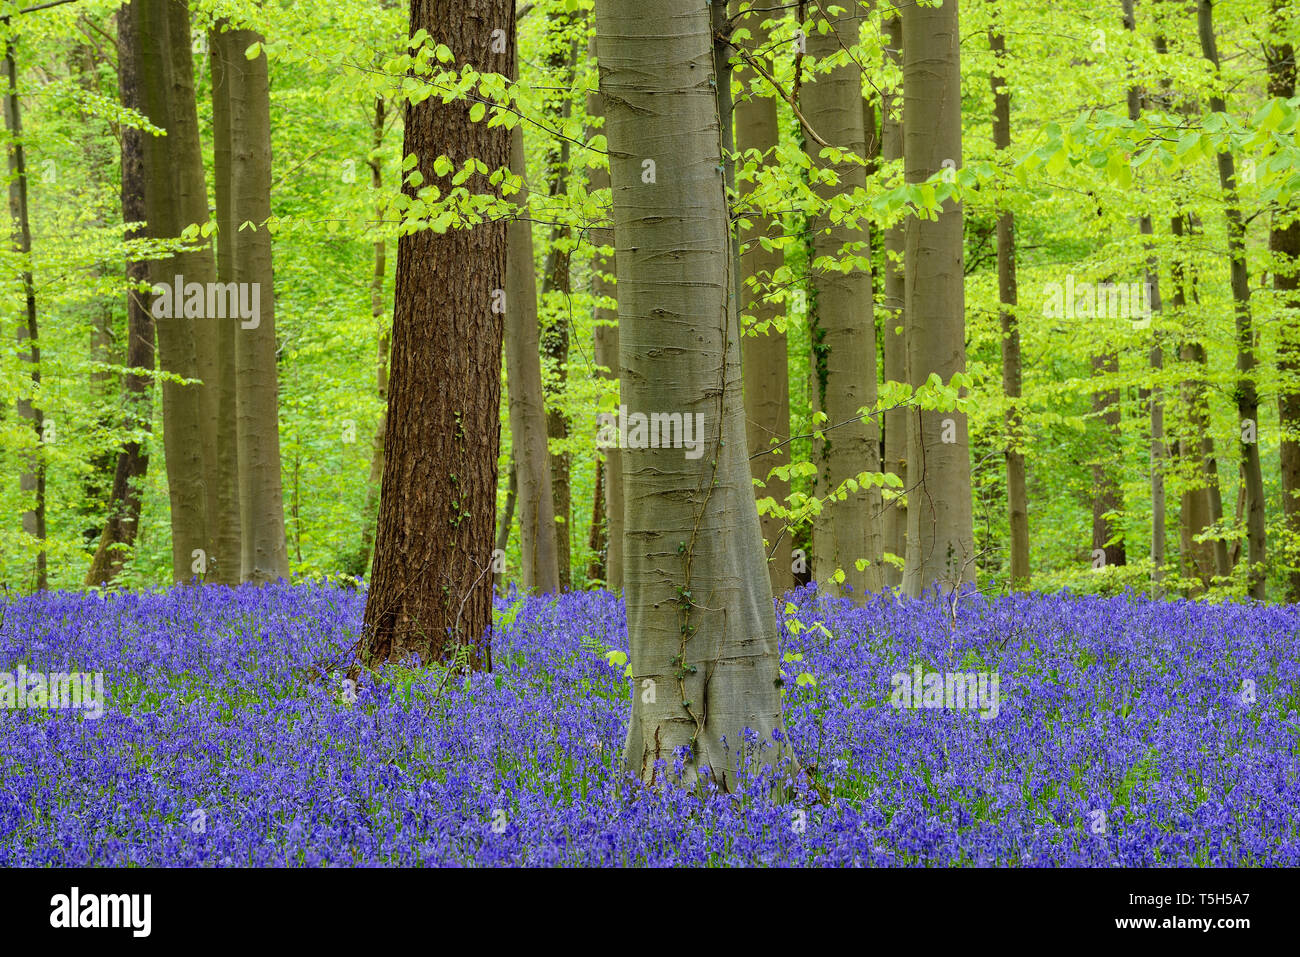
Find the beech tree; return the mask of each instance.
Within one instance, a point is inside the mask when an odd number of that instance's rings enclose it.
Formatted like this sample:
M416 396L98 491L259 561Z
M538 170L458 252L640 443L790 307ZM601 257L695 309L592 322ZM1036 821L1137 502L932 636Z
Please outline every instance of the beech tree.
M908 531L904 589L912 596L937 583L948 589L975 580L968 425L964 413L914 408L910 414L908 469ZM903 5L904 166L907 183L920 183L947 169L955 171L961 167L962 153L960 41L957 3L945 2L940 6ZM935 374L945 383L966 369L965 344L963 216L960 204L949 199L933 219L912 217L907 220L904 278L908 370L912 386L919 387Z
M643 780L652 783L684 748L688 784L707 767L722 788L733 786L747 728L763 743L757 760L774 763L786 750L772 735L783 728L776 623L748 461L726 200L709 5L703 0L666 0L653 9L636 0L597 0L596 18L616 239L622 399L630 411L704 417L705 454L694 460L675 447L622 450L626 514L624 587L634 680L624 765Z

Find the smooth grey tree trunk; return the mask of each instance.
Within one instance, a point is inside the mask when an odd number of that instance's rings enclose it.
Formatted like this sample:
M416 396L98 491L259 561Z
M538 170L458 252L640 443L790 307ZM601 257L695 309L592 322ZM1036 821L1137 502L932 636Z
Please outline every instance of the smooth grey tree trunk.
M881 470L878 419L862 412L872 410L877 400L875 324L872 279L869 269L856 268L847 273L813 264L810 273L813 292L809 326L813 337L812 384L817 391L817 407L825 414L824 441L814 440L814 462L818 465L817 492L824 499L860 473ZM859 601L884 586L881 537L882 501L879 485L867 482L841 500L828 501L814 525L813 573L820 586L837 591L831 574L843 570L845 591ZM803 85L801 107L809 123L828 143L867 158L860 71L851 60ZM851 224L826 212L811 220L813 256L838 260L845 253L869 258L868 222L865 217ZM820 61L858 42L859 13L834 19L826 33L812 29L807 40L808 56ZM827 205L840 194L865 186L865 169L861 162L830 163L819 158L821 147L809 143L808 151L816 167L834 168L837 184L816 183L815 192Z
M906 223L901 220L885 230L883 266L883 377L886 382L908 383L904 307L905 295L904 266ZM884 436L883 471L897 475L902 482L902 490L884 492L884 511L882 527L882 549L902 563L906 555L907 518L906 493L908 475L907 463L910 416L905 408L886 410L883 416ZM882 87L882 160L887 163L901 161L903 157L903 105L900 86ZM902 70L902 21L896 5L891 2L883 10L884 53L886 62ZM897 588L903 581L903 567L891 561L885 565L885 585Z
M976 558L973 540L968 424L963 413L911 409L908 464L908 540L903 589L914 597L935 583L946 589L976 580ZM903 4L904 156L906 181L918 184L946 168L960 169L962 160L960 44L957 4L946 2L940 7ZM935 373L947 384L953 375L966 369L964 325L963 215L961 206L949 199L935 219L908 218L905 257L905 306L908 365L911 384L921 386Z
M528 206L529 192L526 185L516 196L522 215L508 225L506 308L504 337L507 374L510 432L517 480L523 588L536 593L552 593L560 590L557 536L551 485L552 463L548 453L547 419L542 383L532 227ZM512 132L510 170L526 182L523 128L520 124Z
M790 425L787 335L773 321L785 311L768 286L775 271L785 263L781 248L764 249L759 237L777 238L783 230L778 216L752 216L749 227L739 229L740 297L742 312L749 317L757 333L742 336L742 359L748 447L754 477L765 483L754 491L758 499L770 497L784 506L790 492L790 481L769 473L778 466L790 466ZM736 71L744 87L733 105L737 152L756 150L763 154L760 170L775 164L780 131L775 93L764 87L765 96L749 92L748 86L753 77L753 70ZM768 554L768 570L773 592L779 596L794 586L791 536L784 521L770 514L761 515L761 527ZM763 51L770 42L770 32L761 28L770 13L744 15L737 23L753 34L747 45ZM740 2L732 0L732 16L739 15Z
M215 582L232 585L240 582L242 557L237 407L238 403L235 348L239 320L233 317L208 317L216 352L215 381L211 387L216 396L215 414L215 440L216 474L208 499L213 546L217 559L211 578ZM223 284L233 282L235 272L234 253L237 225L231 204L232 176L230 129L231 111L229 73L232 56L244 54L232 49L231 35L222 22L208 35L212 74L214 195L217 226L217 281Z
M272 242L269 229L272 162L271 156L269 79L265 51L250 61L244 53L255 43L264 42L261 34L244 29L231 31L232 56L229 76L231 112L231 201L234 223L255 225L238 231L234 238L234 281L259 285L260 312L255 327L243 322L235 335L242 558L241 580L267 584L289 576L283 512L281 463L278 427L278 382Z
M623 454L626 513L624 581L634 677L631 718L624 755L625 767L648 783L667 776L680 749L685 749L684 782L692 785L705 766L723 789L734 787L741 753L754 746L760 765L785 759L787 746L772 743L774 731L783 731L776 621L747 457L737 321L732 292L731 257L714 68L709 5L703 0L664 0L652 8L640 0L597 0L596 17L611 169L618 275L622 398L630 413L702 416L704 441L699 458L688 457L686 448L628 448ZM757 735L758 745L746 745L746 729Z

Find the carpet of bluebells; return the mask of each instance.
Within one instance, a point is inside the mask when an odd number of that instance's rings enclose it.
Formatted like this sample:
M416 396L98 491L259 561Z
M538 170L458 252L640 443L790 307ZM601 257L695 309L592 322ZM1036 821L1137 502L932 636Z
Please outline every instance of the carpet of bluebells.
M74 711L0 710L0 865L672 865L1300 865L1300 608L1062 596L964 597L956 604L883 595L860 607L804 589L776 603L783 632L787 733L803 768L794 798L752 773L734 793L636 785L618 771L632 686L614 649L628 650L623 604L604 592L499 601L493 673L406 665L348 684L342 677L360 626L365 594L335 586L181 588L158 594L44 594L0 603L0 671L103 671L109 710L96 721ZM970 711L891 708L891 676L919 664L938 671L998 671L1000 713L986 722ZM763 745L752 740L737 743L739 765Z

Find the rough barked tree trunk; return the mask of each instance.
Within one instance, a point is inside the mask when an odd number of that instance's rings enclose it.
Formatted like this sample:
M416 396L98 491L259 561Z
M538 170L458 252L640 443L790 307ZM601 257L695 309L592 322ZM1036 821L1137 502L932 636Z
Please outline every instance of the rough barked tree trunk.
M210 579L222 584L237 584L241 579L242 556L237 407L238 403L235 348L239 320L233 316L208 318L216 351L216 380L211 386L216 395L215 416L216 476L208 498L213 547L218 559ZM231 35L221 22L208 36L212 72L214 196L217 227L217 281L223 284L234 282L234 247L239 238L231 204L231 165L229 60L235 56L242 58L244 51L232 49Z
M1025 588L1029 581L1029 533L1024 445L1025 439L1020 408L1021 388L1021 343L1017 313L1018 297L1015 251L1014 212L1005 209L999 212L997 223L997 269L1000 304L1002 377L1004 392L1009 401L1006 420L1007 440L1005 455L1007 474L1007 499L1010 545L1010 584L1012 588ZM993 137L995 149L1006 152L1011 146L1010 117L1010 97L1005 40L999 29L991 27L989 33L990 46L995 56L995 70L990 77L994 96Z
M964 413L912 410L908 462L908 542L903 586L914 597L936 582L946 589L977 578L973 537L968 425ZM920 183L946 168L961 168L961 86L957 3L931 7L903 4L904 152L906 182ZM905 261L905 311L909 377L916 387L936 373L946 384L954 374L965 371L963 236L963 214L960 204L948 199L935 219L908 218Z
M552 494L553 459L548 454L548 418L544 403L539 346L539 331L531 214L528 206L523 129L519 124L511 134L510 170L526 182L516 198L522 214L508 225L508 238L506 303L504 335L511 439L518 489L522 585L525 590L545 594L561 590L557 534Z
M1218 176L1224 199L1227 224L1231 288L1234 305L1237 377L1234 388L1240 434L1239 448L1247 534L1247 593L1258 601L1265 598L1265 566L1266 534L1264 493L1259 445L1258 393L1253 373L1256 365L1254 333L1250 304L1249 274L1246 259L1245 226L1238 193L1234 158L1229 151L1217 154ZM1203 56L1214 66L1217 83L1209 98L1212 111L1226 115L1226 104L1218 85L1219 59L1214 28L1212 0L1198 0L1198 32Z
M24 457L24 466L20 478L21 491L33 494L32 506L24 511L22 522L24 532L38 543L32 580L35 590L45 590L48 585L46 539L44 416L38 404L41 378L36 296L31 266L31 234L28 204L26 167L14 50L15 39L11 36L5 40L4 61L6 82L5 117L9 138L8 162L9 176L9 199L13 245L21 260L21 280L23 291L24 317L16 328L19 357L29 366L30 390L16 404L19 417L29 422L35 434L33 451Z
M594 314L594 360L604 377L621 380L617 307L608 304L618 298L615 283L615 255L604 256L599 250L614 247L613 229L603 225L590 230L590 242L598 249L592 260L592 294L595 299ZM602 449L606 533L605 587L617 593L623 586L624 509L621 450L615 447ZM593 192L610 187L608 166L589 167L589 189ZM603 102L598 89L587 94L587 115L592 120L603 117ZM593 35L589 47L589 55L594 63L597 58L596 39Z
M790 466L789 440L790 425L787 335L773 323L784 310L769 288L774 273L784 264L782 248L764 249L759 237L777 238L783 232L779 216L750 216L750 226L739 231L740 244L741 310L757 328L755 334L742 336L743 375L748 447L754 477L764 482L764 487L756 489L756 498L771 498L783 506L790 493L790 481L768 473L778 466ZM734 105L737 152L756 150L763 154L759 170L775 165L779 131L775 93L765 86L762 96L748 89L754 75L753 70L737 70L743 88ZM768 513L759 519L768 554L768 570L773 592L779 596L794 586L791 538L784 521ZM761 26L771 14L761 13L744 15L736 25L749 29L753 37L745 44L764 51L770 43L770 33ZM732 0L733 17L739 14L741 3Z
M883 377L886 382L908 383L904 308L905 294L904 269L906 223L900 220L885 230L883 280ZM902 482L902 490L884 492L884 512L882 526L882 549L900 562L906 557L907 515L906 499L909 416L907 409L896 408L884 412L884 471L897 475ZM900 86L892 86L882 90L882 157L886 164L903 160L903 105ZM896 5L891 2L883 11L884 50L886 62L902 71L902 21ZM892 561L885 567L885 583L893 588L902 584L903 570L902 565Z
M775 763L789 753L772 735L783 728L775 615L747 458L737 319L732 292L731 255L708 4L703 0L664 0L651 9L641 0L597 0L596 13L618 253L620 345L624 401L631 413L673 413L701 417L704 442L697 458L683 448L628 448L622 452L626 501L625 585L634 687L624 766L648 783L665 776L680 748L687 749L683 780L692 784L705 766L724 789L734 786L741 751L755 749L758 764ZM759 745L746 745L746 728L756 733Z
M229 70L232 217L236 224L252 223L234 235L234 281L259 288L260 315L241 323L235 337L242 560L241 580L258 584L274 582L289 575L283 511L280 448L278 426L278 379L272 239L267 223L271 216L272 162L270 136L270 100L267 58L263 49L250 61L245 52L264 37L250 29L231 30Z
M816 259L838 260L844 254L869 258L868 220L846 221L842 212L827 210L810 221L814 261L809 272L813 290L810 324L814 340L812 383L818 393L818 406L826 417L823 441L814 440L814 459L818 468L817 493L823 499L862 473L880 471L879 423L872 412L877 400L875 328L872 280L869 269L855 268L848 272L816 265ZM845 588L858 601L883 587L880 485L866 481L842 500L826 502L820 521L814 525L814 578L823 586L834 590L833 572L843 570ZM802 86L801 108L809 124L828 144L854 152L859 159L835 164L819 158L822 147L807 145L815 166L835 171L836 183L816 182L815 193L825 202L864 186L866 149L860 70L850 59ZM826 33L814 28L806 39L808 56L820 62L857 43L860 14L834 19Z
M1122 490L1114 471L1116 462L1121 460L1121 422L1120 391L1113 387L1093 390L1091 397L1093 415L1101 422L1102 432L1091 468L1093 489L1092 508L1092 549L1094 561L1098 550L1104 553L1104 564L1110 566L1122 566L1127 564L1125 541L1118 517L1123 510ZM1092 356L1092 375L1097 378L1116 375L1119 370L1118 355L1114 352Z
M132 7L142 111L152 124L168 132L166 136L146 135L144 142L145 195L149 239L176 239L182 228L178 181L179 141L170 134L177 124L172 115L196 106L175 103L168 13L171 0L136 0ZM175 582L204 576L211 545L207 521L205 464L203 455L200 387L165 380L162 387L164 451L169 493L173 575ZM155 314L159 365L164 372L187 379L198 378L194 329L196 320L174 304L171 317ZM177 275L183 274L184 258L177 254L150 262L151 283L173 286ZM187 42L183 55L191 53Z
M1288 207L1274 212L1268 246L1273 257L1273 282L1279 308L1287 310L1278 330L1277 363L1279 378L1279 408L1282 508L1286 528L1294 540L1300 540L1300 203L1293 201ZM1296 92L1296 63L1294 46L1285 40L1287 25L1298 15L1294 0L1272 0L1270 28L1272 38L1266 47L1269 75L1268 93L1289 100ZM1294 543L1288 543L1290 552L1286 583L1286 601L1300 603L1300 557Z
M134 543L141 511L143 491L141 485L148 468L147 441L131 437L123 445L117 455L105 524L84 583L89 586L111 583L120 574ZM145 260L129 259L126 264L127 369L153 371L155 362L154 321L146 303L147 294L142 288L148 281L148 264ZM121 203L124 224L143 224L147 216L144 199L143 131L123 124L121 131ZM116 14L119 92L123 107L140 110L135 35L130 28L131 8L138 0L133 0ZM123 379L123 427L130 432L149 434L152 422L152 378L128 372ZM139 238L142 229L127 229L126 238Z
M499 443L502 327L499 310L507 279L507 223L493 220L468 228L407 233L399 237L384 470L371 585L366 604L362 658L370 664L417 655L427 664L461 648L471 668L490 667L492 576ZM404 155L414 154L424 183L447 193L452 175L438 175L434 161L443 153L458 170L472 157L493 171L509 166L510 138L505 127L470 121L471 101L444 103L435 95L405 109ZM513 77L515 21L513 0L411 0L410 33L423 30L475 70ZM487 176L476 175L464 184L473 193L490 191Z

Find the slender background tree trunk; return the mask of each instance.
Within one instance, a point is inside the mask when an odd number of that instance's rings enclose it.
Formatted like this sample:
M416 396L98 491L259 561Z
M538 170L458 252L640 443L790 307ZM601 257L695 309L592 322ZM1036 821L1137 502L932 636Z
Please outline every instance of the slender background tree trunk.
M759 237L777 238L783 230L779 218L752 216L750 227L740 229L741 310L758 329L757 334L742 336L742 357L748 447L754 477L764 481L764 488L756 488L757 498L770 497L784 506L791 490L789 480L768 474L774 467L790 465L789 437L790 425L787 335L773 322L784 310L765 288L755 289L750 283L770 284L774 272L783 265L784 255L780 248L764 249ZM755 95L745 89L734 104L737 151L759 150L764 156L760 169L776 164L775 149L780 141L776 97ZM761 516L761 527L769 556L768 568L773 594L781 595L794 586L791 538L784 521L769 514ZM743 16L736 25L749 29L753 37L746 45L763 51L770 42L770 34L760 26L771 14L760 13ZM740 70L737 74L746 87L753 78L753 70ZM733 17L739 13L740 2L732 0Z
M84 584L91 586L112 583L120 573L134 544L142 506L142 483L148 468L147 440L129 438L117 454L106 520ZM126 264L127 291L126 296L127 330L126 367L150 371L155 367L154 322L147 305L147 293L140 288L148 282L148 262L129 258ZM121 202L123 223L144 223L147 217L144 198L143 140L146 134L123 123L121 130ZM130 25L134 0L116 14L120 97L123 107L140 109L134 35ZM152 423L152 378L127 372L123 381L123 427L133 432L149 433ZM127 238L138 238L143 230L129 229Z
M1010 583L1013 588L1026 588L1030 579L1028 511L1025 458L1023 447L1025 439L1020 408L1021 388L1021 345L1019 332L1014 213L1005 209L999 212L997 223L997 268L1000 304L1002 376L1004 392L1008 399L1006 464L1007 472L1007 499L1010 545ZM994 148L1005 152L1011 148L1010 95L1004 38L997 28L989 28L990 47L995 55L996 70L991 77L994 98L993 131Z
M561 588L557 542L559 529L555 521L552 492L553 457L548 455L548 419L544 402L539 345L539 331L531 215L527 207L529 192L526 186L515 198L521 207L521 216L509 224L508 274L504 336L507 372L511 439L517 480L523 589L540 593L558 592ZM526 181L523 129L521 124L512 131L511 171Z

